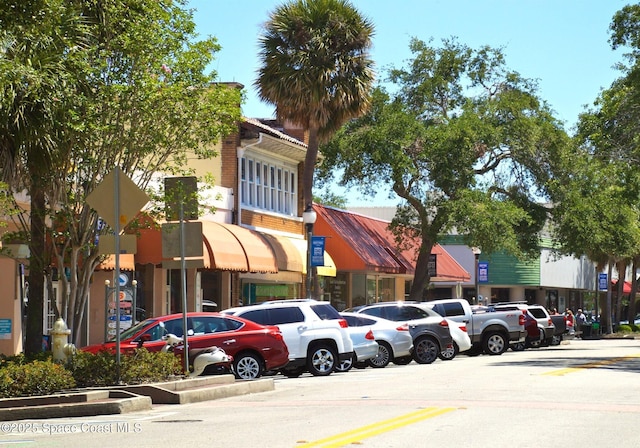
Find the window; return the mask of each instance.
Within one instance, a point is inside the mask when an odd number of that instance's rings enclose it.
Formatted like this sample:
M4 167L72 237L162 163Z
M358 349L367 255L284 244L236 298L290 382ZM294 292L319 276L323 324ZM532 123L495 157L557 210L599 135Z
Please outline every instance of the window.
M297 186L297 168L295 164L289 164L279 160L262 158L247 155L241 159L240 164L241 175L240 196L243 205L282 214L292 216L296 212Z
M300 309L296 307L286 307L282 308L273 308L269 310L269 320L271 323L271 325L288 324L289 323L304 322L304 315Z
M446 302L442 304L443 308L444 308L445 316L464 316L465 314L463 307L461 303L454 302L448 303L450 302Z

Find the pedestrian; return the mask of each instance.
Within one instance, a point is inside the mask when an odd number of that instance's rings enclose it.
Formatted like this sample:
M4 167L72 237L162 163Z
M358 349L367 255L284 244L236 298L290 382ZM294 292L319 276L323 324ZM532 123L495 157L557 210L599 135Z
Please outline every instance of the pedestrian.
M578 309L576 315L575 314L576 324L578 325L582 325L586 324L587 320L586 316L583 312L582 309Z
M575 320L573 312L568 308L567 308L565 312L565 314L567 321L567 326L571 335L575 334Z

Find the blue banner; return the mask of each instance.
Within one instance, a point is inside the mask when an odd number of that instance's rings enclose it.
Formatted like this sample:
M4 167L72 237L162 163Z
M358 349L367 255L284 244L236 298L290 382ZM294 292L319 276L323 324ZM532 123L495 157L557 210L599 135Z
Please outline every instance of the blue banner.
M487 262L481 262L479 263L478 264L478 273L477 271L478 278L478 282L481 283L486 283L490 280L488 279L489 273L489 263Z
M607 291L608 289L608 281L607 283L608 278L608 274L606 273L599 273L598 280L598 289L601 291Z
M311 243L311 266L324 266L324 259L325 237L323 236L312 236Z

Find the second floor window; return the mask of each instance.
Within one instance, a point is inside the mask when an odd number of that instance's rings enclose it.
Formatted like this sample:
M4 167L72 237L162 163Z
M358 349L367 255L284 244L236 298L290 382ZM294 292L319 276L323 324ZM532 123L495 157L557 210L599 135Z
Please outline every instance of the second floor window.
M241 159L241 205L293 216L296 210L295 206L297 197L296 166L273 160L264 159L254 156L246 156Z

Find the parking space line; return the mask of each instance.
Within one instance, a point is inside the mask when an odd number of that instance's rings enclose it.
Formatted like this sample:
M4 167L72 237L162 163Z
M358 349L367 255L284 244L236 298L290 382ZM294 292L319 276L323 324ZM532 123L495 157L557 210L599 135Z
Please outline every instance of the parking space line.
M551 376L562 376L568 373L571 373L582 370L600 367L617 363L627 360L636 358L640 358L640 354L626 356L608 359L600 361L587 363L579 365L572 367L568 367L563 369L559 369L543 373L540 375Z
M449 407L445 408L439 407L429 407L414 412L390 419L368 425L323 439L297 446L302 448L311 447L338 447L353 443L363 439L367 438L424 420L453 411L457 408Z

